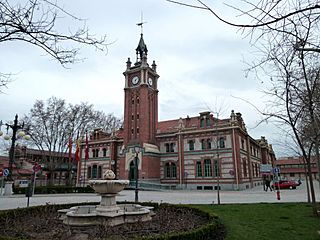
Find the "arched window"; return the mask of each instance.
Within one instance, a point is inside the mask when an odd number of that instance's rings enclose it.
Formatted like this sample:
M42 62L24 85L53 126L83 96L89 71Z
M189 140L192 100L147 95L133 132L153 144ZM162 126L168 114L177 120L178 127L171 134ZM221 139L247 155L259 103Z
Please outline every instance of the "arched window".
M205 159L204 162L204 176L207 177L211 177L212 175L212 171L211 160L209 159Z
M93 158L97 157L96 156L95 153L95 149L92 149Z
M173 163L171 165L171 174L172 178L176 178L176 171L177 173L176 169L176 165L177 164Z
M96 157L99 157L99 149L94 150L96 151Z
M165 174L166 178L170 178L171 177L170 170L170 165L171 164L167 163L165 165L165 172L166 176Z

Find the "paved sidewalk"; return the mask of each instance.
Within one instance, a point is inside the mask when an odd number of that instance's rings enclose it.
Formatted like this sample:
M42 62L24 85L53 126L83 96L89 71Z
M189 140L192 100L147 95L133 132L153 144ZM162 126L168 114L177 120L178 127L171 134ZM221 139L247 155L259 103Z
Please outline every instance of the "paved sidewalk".
M295 190L281 190L281 200L277 200L275 192L267 192L263 191L262 186L255 187L255 188L242 191L220 191L220 195L221 203L255 203L262 202L266 203L297 202L307 202L306 187L302 185ZM164 202L178 204L217 204L217 191L184 191L178 190L176 191L139 191L139 201L144 202ZM30 198L30 206L50 204L76 203L83 202L100 202L100 196L93 194L51 194L49 195L35 195ZM0 210L26 207L27 199L24 195L14 195L10 196L0 196ZM117 201L134 201L135 193L134 191L126 190L120 193L117 198ZM319 184L315 184L315 188L317 201L320 201L319 190Z

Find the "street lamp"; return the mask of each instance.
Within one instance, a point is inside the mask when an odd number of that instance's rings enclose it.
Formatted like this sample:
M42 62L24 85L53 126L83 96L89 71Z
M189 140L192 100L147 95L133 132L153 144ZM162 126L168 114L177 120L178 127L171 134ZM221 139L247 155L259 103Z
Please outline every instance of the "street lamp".
M13 180L12 175L12 170L13 164L15 160L15 143L17 139L22 138L26 140L28 140L30 139L30 135L26 135L24 131L21 130L24 128L24 123L20 124L18 124L18 115L16 114L13 124L5 123L7 124L2 124L2 120L0 123L0 136L4 134L3 133L1 130L1 125L5 125L7 128L7 134L2 137L6 140L10 140L11 137L11 146L9 152L9 174L7 177L7 179L11 181ZM10 127L12 130L12 136L8 135L8 131Z
M135 178L135 202L138 202L138 178L139 180L138 173L138 156L141 150L140 146L136 146L134 147L135 155L135 163L134 161L135 170L134 168L135 172L134 176Z
M220 164L219 149L220 145L219 132L218 127L219 117L219 113L217 112L215 112L217 116L216 121L216 141L217 157L217 189L217 201L219 206L220 204L220 173Z

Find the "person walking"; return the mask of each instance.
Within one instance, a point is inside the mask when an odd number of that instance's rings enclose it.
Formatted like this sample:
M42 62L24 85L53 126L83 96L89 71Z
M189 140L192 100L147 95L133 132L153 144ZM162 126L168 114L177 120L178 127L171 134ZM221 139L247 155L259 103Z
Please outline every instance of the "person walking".
M265 191L268 191L268 187L272 193L272 187L271 189L270 183L271 183L269 179L267 179L265 180L265 184L266 186Z

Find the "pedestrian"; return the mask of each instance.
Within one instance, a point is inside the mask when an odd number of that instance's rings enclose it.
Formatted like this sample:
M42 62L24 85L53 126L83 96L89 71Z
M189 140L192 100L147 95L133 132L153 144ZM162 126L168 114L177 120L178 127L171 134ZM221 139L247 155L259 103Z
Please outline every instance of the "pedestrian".
M272 190L272 189L270 185L270 181L271 180L267 179L265 181L266 188L265 191L268 191L268 187L269 188L271 192Z

